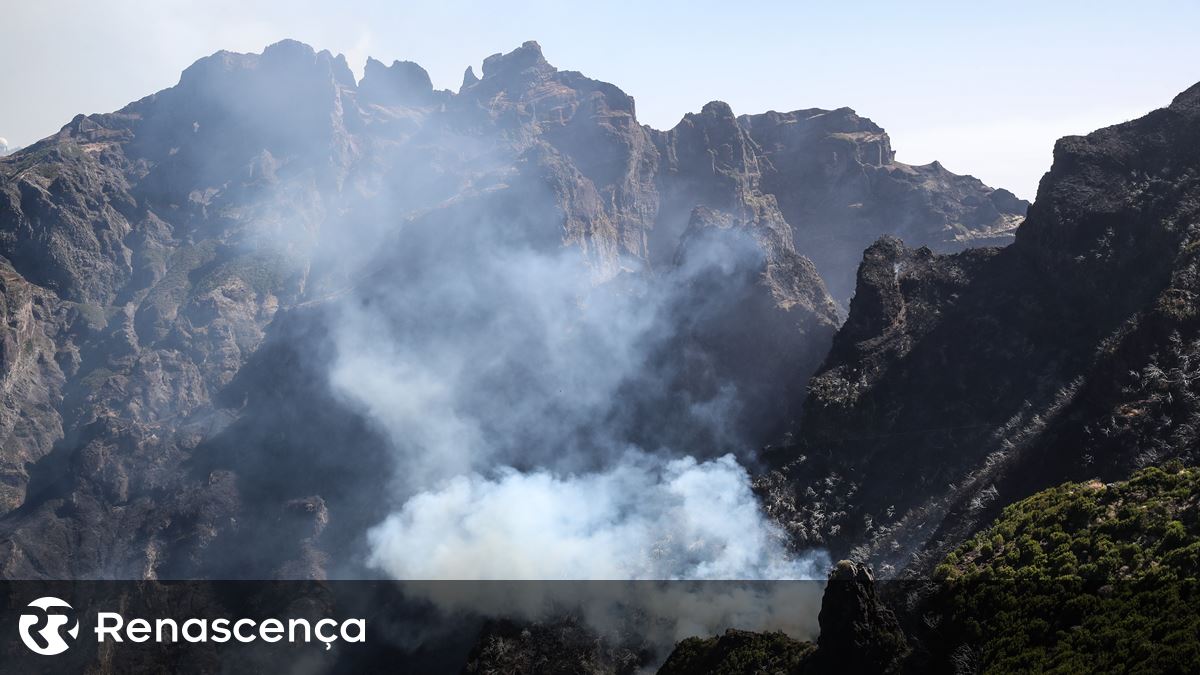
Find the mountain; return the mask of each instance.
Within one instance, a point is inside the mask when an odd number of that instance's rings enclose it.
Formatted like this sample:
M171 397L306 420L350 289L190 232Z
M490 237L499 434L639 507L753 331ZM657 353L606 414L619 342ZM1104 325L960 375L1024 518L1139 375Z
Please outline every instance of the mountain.
M846 107L830 111L817 109L741 116L739 121L761 152L764 191L775 196L786 219L792 225L797 248L810 257L825 278L833 296L844 303L854 291L854 275L862 250L875 241L867 233L881 232L939 252L959 251L971 247L1009 244L1029 205L1005 189L990 189L975 178L953 174L936 161L920 167L896 162L890 139L884 129Z
M392 508L397 489L383 476L418 476L400 465L440 453L435 441L485 447L454 470L487 470L492 462L575 471L601 464L619 447L676 448L702 458L732 452L753 465L757 448L793 430L806 381L829 349L861 245L889 232L941 250L1003 240L1027 204L939 167L896 164L884 130L847 109L736 117L728 105L714 101L666 132L638 124L632 99L615 86L551 66L534 42L484 60L481 77L469 69L458 92L434 90L426 72L415 63L369 61L358 83L343 57L286 40L258 54L215 53L184 70L178 84L111 113L76 117L54 135L0 160L0 245L3 312L0 425L0 575L19 578L360 575L365 532ZM344 382L330 373L354 354L389 344L420 345L423 354L408 365L446 368L431 378L410 372L376 382L410 389L453 373L463 377L447 414L467 417L435 429L439 416L420 413L411 423L428 426L425 446L375 411L384 397L360 389L379 364ZM452 353L445 351L464 335L490 336ZM421 405L441 405L437 388L424 388ZM474 359L471 367L452 366L441 357ZM525 407L496 407L495 400L526 401ZM586 449L566 458L564 446Z
M1200 87L1192 87L1166 107L1137 120L1059 141L1034 203L1010 247L942 255L886 237L865 251L849 315L821 369L812 379L802 415L803 437L774 453L775 469L758 482L770 509L801 543L830 545L839 553L873 561L885 573L927 573L935 561L1014 501L1067 480L1120 480L1136 469L1173 459L1196 462L1198 400L1193 373L1197 359L1197 217L1200 213Z
M844 574L873 564L889 581L851 593L831 580L826 590L818 649L785 636L746 632L680 642L662 670L679 674L752 667L784 672L843 672L879 644L908 645L857 667L866 672L1187 671L1195 669L1196 471L1200 409L1195 372L1199 346L1197 251L1200 247L1200 84L1143 118L1057 142L1054 162L1011 246L944 255L885 236L865 250L850 311L820 371L811 379L797 438L772 449L775 467L756 482L767 508L802 546L826 545L859 561L838 563ZM859 611L838 627L826 620L830 601L840 596L876 597L890 621L873 620ZM818 659L829 643L852 645L832 662Z
M825 591L816 646L777 634L731 633L681 642L664 672L737 670L749 665L785 670L947 668L988 659L1021 668L1050 634L1007 595L974 595L978 580L1090 582L1086 596L1138 629L1128 603L1181 607L1180 596L1125 594L1105 587L1195 567L1191 469L1199 446L1200 84L1144 118L1059 141L1033 206L940 167L898 164L884 130L846 108L743 116L714 101L665 132L638 124L633 100L614 86L550 66L534 42L468 69L458 92L438 91L416 63L370 61L358 82L343 58L288 40L257 54L216 53L187 68L177 85L108 114L78 116L52 136L0 160L0 570L3 578L308 578L377 576L398 568L380 562L381 523L412 524L420 507L460 498L481 510L439 521L432 536L505 510L507 479L543 513L580 515L634 513L636 529L667 528L681 512L696 529L735 512L755 525L759 503L730 489L719 516L687 508L687 467L738 479L753 470L755 495L778 529L737 531L722 551L784 533L793 552L825 547L840 559ZM632 670L650 663L640 640L610 651L571 617L561 622L489 622L467 665L475 670L586 662L597 671ZM658 537L653 560L687 564L709 549ZM1079 618L1054 588L1040 587L1029 607L1063 606L1063 631ZM960 599L995 606L1000 623L969 623ZM874 579L936 580L921 592L889 591ZM581 499L554 501L577 479L598 487ZM612 523L583 519L588 533Z

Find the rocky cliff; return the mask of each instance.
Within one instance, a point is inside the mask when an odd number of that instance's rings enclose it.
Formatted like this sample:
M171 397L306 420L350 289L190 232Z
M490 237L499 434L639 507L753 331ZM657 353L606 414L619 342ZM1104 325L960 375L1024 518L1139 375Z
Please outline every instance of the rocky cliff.
M1200 144L1200 88L1193 87L1147 117L1058 142L1054 162L1011 247L944 255L884 238L865 252L850 313L821 371L813 378L802 417L803 439L776 454L777 470L759 481L771 509L801 542L830 544L837 550L873 560L890 575L906 568L925 572L941 553L1013 501L1065 480L1124 478L1137 468L1175 458L1195 462L1197 397L1192 369L1197 357L1197 219L1200 214Z
M919 167L895 161L889 136L882 128L846 107L831 111L818 109L740 116L740 123L759 150L763 191L775 196L786 219L792 226L797 247L813 260L838 302L847 302L854 289L853 273L861 252L874 240L863 237L870 231L895 236L917 246L927 246L937 252L952 252L975 246L1009 244L1029 205L1006 190L989 188L975 178L953 174L937 162Z

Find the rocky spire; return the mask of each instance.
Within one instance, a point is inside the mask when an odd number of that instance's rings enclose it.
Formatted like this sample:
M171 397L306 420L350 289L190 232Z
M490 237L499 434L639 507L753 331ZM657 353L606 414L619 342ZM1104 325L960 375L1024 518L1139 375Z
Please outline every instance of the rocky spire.
M375 59L368 58L359 88L360 95L364 101L386 105L409 105L416 106L429 104L433 99L433 86L427 71L419 65L410 61L394 61L390 67Z
M838 672L869 672L882 673L895 671L909 650L907 641L892 611L882 604L877 595L873 575L867 567L844 559L838 563L830 573L819 616L820 632L817 657L830 672L835 665Z
M468 66L464 73L462 83L460 88L460 92L465 89L479 82L479 78L475 74L472 67Z

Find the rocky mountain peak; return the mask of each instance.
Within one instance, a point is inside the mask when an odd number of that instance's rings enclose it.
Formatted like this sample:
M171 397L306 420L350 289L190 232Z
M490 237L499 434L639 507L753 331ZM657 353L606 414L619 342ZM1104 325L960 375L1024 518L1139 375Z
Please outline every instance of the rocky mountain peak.
M358 85L360 98L364 101L388 105L403 105L416 106L428 104L433 100L433 86L427 71L418 64L408 61L394 61L391 66L386 66L381 62L373 58L368 58L364 71L364 77Z
M877 237L863 238L865 230L897 236L910 244L925 245L942 252L961 250L967 246L1009 243L1029 204L1007 191L992 189L973 177L954 174L938 164L914 166L895 161L891 140L883 128L847 107L834 110L811 109L740 116L739 123L759 149L762 191L775 196L783 215L793 229L797 248L810 257L824 276L834 297L844 303L852 293L859 254Z
M728 104L720 101L713 101L706 104L699 113L688 113L674 128L667 132L665 138L667 170L685 176L690 180L708 182L715 180L725 184L718 199L735 200L753 190L758 174L757 156L751 142L742 129Z
M491 55L484 60L482 66L483 78L502 77L514 77L521 74L538 75L547 75L557 70L545 60L540 45L534 41L527 41L518 48L506 54L499 53Z
M317 51L307 44L295 40L287 39L268 46L259 54L236 53L223 50L198 60L182 72L180 87L219 87L229 75L247 71L262 71L263 77L327 77L340 85L353 88L355 84L354 77L343 54L335 56L327 50Z
M315 49L307 44L290 38L286 38L266 47L262 53L263 60L274 61L283 61L294 60L298 62L315 59L317 53Z
M701 109L700 115L709 117L713 117L723 119L734 119L733 111L730 105L723 101L714 100L707 103Z
M1117 298L1131 288L1123 279L1124 272L1160 284L1168 272L1179 238L1185 234L1186 204L1178 201L1184 191L1192 188L1192 178L1200 153L1200 90L1195 86L1177 96L1170 106L1123 124L1103 128L1085 136L1066 136L1055 144L1053 165L1039 186L1036 204L1030 208L1028 221L1017 232L1015 246L1043 269L1063 278L1065 290L1082 295L1094 294L1103 277L1114 281ZM1152 207L1138 198L1156 194L1159 201Z
M475 73L472 66L469 66L465 69L462 82L460 86L460 93L464 90L480 81L478 77Z
M1173 110L1181 112L1195 112L1197 108L1200 108L1200 83L1197 83L1176 96L1169 107Z
M975 249L947 255L885 239L866 249L851 310L820 372L812 379L801 422L805 436L794 452L779 455L798 460L786 469L797 499L779 503L792 532L873 562L889 574L925 574L926 554L968 533L1016 499L1067 480L1118 479L1138 467L1175 458L1196 462L1195 393L1168 389L1184 381L1198 350L1196 251L1200 153L1200 107L1189 106L1187 93L1169 106L1135 120L1057 142L1053 162L1012 245L1002 249ZM824 479L846 481L844 487L819 495ZM985 195L993 207L1009 195L996 190ZM823 514L845 512L832 527Z

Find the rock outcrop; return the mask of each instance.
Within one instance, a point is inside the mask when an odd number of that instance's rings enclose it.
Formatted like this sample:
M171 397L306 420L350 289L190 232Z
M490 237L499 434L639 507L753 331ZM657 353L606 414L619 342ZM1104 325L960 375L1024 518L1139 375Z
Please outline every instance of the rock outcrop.
M846 302L854 289L853 271L861 251L880 234L895 236L917 246L927 246L938 252L953 252L972 246L1009 244L1029 205L1006 190L989 188L975 178L953 174L937 162L918 167L895 161L889 135L880 127L847 107L829 111L817 109L741 116L738 121L758 149L762 191L775 197L793 231L797 248L813 260L837 301Z
M813 378L802 418L803 439L775 455L777 470L759 481L770 508L801 542L830 544L840 553L871 560L889 576L904 568L926 572L945 549L994 516L1003 505L1065 480L1121 479L1137 468L1174 458L1195 461L1197 396L1191 372L1198 356L1196 225L1200 216L1200 108L1195 87L1166 107L1138 120L1058 141L1053 168L1042 181L1036 202L1009 248L940 255L884 239L865 252L850 314L820 372Z
M885 673L897 671L909 650L906 637L892 611L882 604L876 592L874 578L869 569L849 561L841 561L834 567L829 576L819 617L820 631L813 667L818 670L824 669L830 672L864 672Z
M911 650L906 636L893 612L880 600L873 576L868 568L850 561L841 561L829 572L819 616L820 633L816 643L800 640L782 633L764 633L730 629L722 635L709 638L689 638L679 642L659 671L660 675L687 675L762 672L792 675L835 673L885 673L904 672Z

